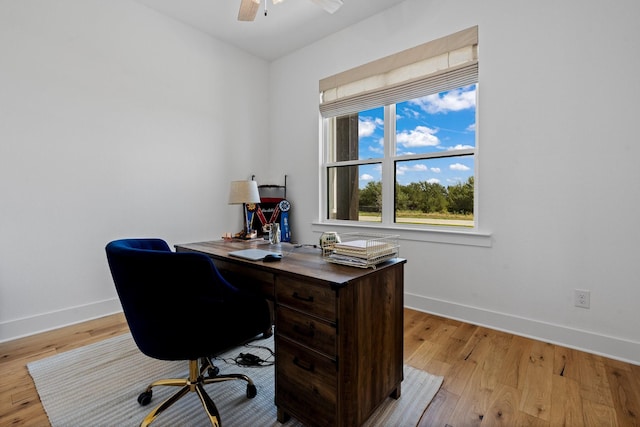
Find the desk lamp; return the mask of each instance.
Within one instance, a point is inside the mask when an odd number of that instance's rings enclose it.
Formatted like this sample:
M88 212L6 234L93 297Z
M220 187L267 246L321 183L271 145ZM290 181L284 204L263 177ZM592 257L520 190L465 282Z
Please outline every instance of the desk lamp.
M246 239L254 237L256 233L251 230L251 225L248 219L246 204L251 204L260 203L260 197L258 189L257 182L253 180L247 181L232 181L231 183L229 197L229 204L242 204L243 206L244 223L243 230L235 236Z

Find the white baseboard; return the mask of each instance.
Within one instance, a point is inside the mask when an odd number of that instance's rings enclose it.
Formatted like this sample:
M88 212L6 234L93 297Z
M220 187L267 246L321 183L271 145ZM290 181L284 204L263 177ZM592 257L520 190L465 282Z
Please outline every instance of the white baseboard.
M581 330L511 315L453 303L447 301L406 293L405 298L405 307L502 331L591 353L634 364L640 365L640 343ZM122 311L119 300L115 298L84 305L0 323L0 343L105 316Z
M0 323L0 342L4 342L24 337L70 325L105 316L122 311L122 306L117 298L113 298L84 305L78 306L18 319L8 321Z
M526 337L579 350L630 363L640 366L640 343L615 337L602 335L591 332L516 316L453 303L446 301L405 293L405 303L406 307L433 314Z

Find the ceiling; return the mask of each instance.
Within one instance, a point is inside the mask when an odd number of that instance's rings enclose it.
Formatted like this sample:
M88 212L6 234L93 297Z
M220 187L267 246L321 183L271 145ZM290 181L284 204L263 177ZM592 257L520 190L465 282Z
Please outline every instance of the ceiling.
M264 17L264 0L254 22L239 22L237 18L240 0L134 0L159 12L207 33L216 38L266 60L271 61L305 46L400 3L405 0L344 0L344 5L332 16L310 0L286 0L276 5L268 0L268 15Z

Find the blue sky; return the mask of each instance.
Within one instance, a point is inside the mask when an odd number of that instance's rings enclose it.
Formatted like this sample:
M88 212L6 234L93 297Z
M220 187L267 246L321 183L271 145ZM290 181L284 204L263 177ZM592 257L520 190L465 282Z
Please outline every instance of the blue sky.
M397 104L396 109L397 120L396 129L396 155L420 154L475 147L476 85L472 86L432 95ZM398 163L396 173L398 181L403 185L413 182L425 181L441 183L444 187L466 181L469 177L474 175L474 167L473 156L465 156L426 160L419 160ZM359 159L379 158L383 157L383 107L359 113ZM368 165L359 167L361 189L370 181L380 181L380 165Z

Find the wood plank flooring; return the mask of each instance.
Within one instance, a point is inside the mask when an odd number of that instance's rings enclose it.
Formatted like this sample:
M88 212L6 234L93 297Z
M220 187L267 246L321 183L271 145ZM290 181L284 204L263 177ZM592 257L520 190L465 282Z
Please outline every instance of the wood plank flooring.
M419 427L516 426L640 426L640 367L594 355L412 310L405 309L404 359L406 363L445 378L443 385L420 421ZM0 426L49 426L48 420L26 367L28 362L105 339L128 331L124 317L119 314L1 344L0 346Z
M128 327L122 313L102 318L0 344L0 426L50 426L49 422L34 385L26 367L27 363L112 337L127 332Z
M445 378L443 385L422 418L419 427L444 426L458 427L479 426L564 426L569 427L592 426L640 426L640 366L630 364L563 347L406 309L405 314L405 360L408 364Z

